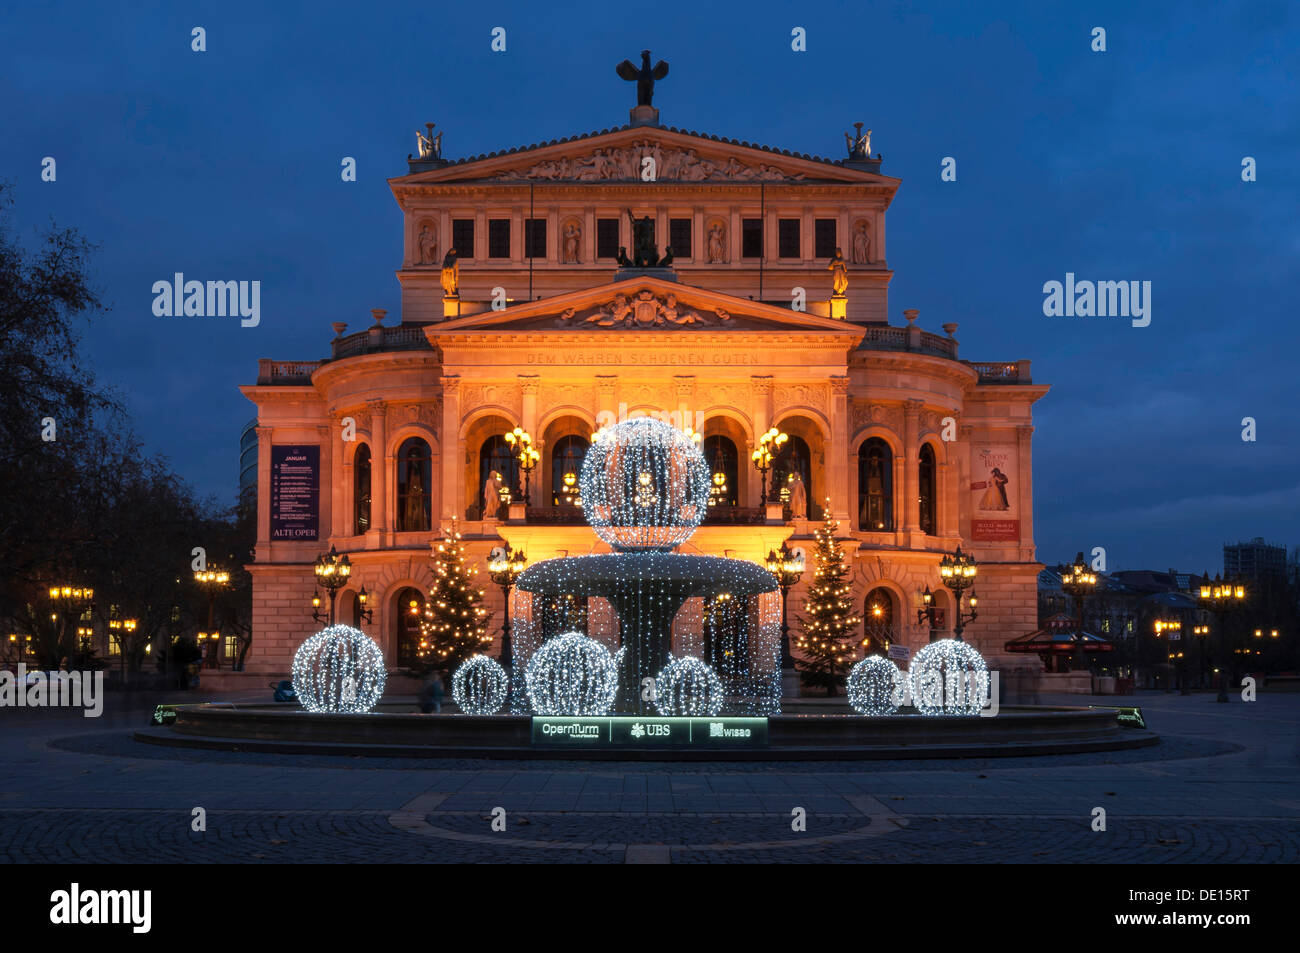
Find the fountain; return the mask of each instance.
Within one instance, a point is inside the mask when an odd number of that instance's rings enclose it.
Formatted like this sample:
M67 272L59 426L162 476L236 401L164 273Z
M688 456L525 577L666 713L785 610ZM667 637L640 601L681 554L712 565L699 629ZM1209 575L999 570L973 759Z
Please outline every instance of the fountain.
M531 594L533 606L576 600L605 599L618 622L619 687L614 708L623 713L652 714L657 710L645 679L656 679L670 662L674 621L689 600L700 600L699 631L684 636L722 680L725 696L723 713L751 715L778 714L780 703L778 634L775 625L761 623L756 597L777 590L777 581L765 568L744 560L675 552L691 537L707 510L710 487L709 469L699 448L686 434L660 420L647 417L630 419L596 433L584 462L580 482L584 513L596 533L614 552L552 559L535 564L518 577L517 590ZM535 610L531 619L518 620L521 631L512 665L518 672L539 645L561 634L564 625L548 627Z

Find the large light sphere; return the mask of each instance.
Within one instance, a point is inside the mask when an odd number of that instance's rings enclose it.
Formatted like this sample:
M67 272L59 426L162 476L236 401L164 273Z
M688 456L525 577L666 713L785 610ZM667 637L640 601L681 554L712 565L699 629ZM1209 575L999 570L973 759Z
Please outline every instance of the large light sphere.
M463 713L473 715L495 715L504 704L508 695L509 677L504 668L496 661L485 655L477 654L462 663L456 670L453 676L452 692L455 702Z
M666 716L715 716L719 714L724 703L724 690L720 679L708 664L692 655L669 661L655 680L655 705L660 714Z
M616 551L672 550L690 537L706 513L711 482L708 467L700 448L683 432L659 419L638 416L600 431L586 454L580 478L584 514L597 534Z
M923 715L979 715L989 691L989 678L986 663L980 654L966 642L949 639L927 644L913 656L909 671L910 686L914 706Z
M618 680L613 658L604 645L577 632L569 632L549 640L534 653L526 668L525 680L528 697L535 713L541 715L596 716L607 714L613 706L617 692Z
M309 712L362 713L372 710L383 693L386 679L386 668L382 651L376 642L356 628L340 624L330 626L308 638L296 651L292 666L292 682L299 701Z
M851 706L861 714L872 716L891 715L896 713L904 698L907 686L907 678L892 661L878 655L872 655L858 662L850 672L847 681L847 692Z

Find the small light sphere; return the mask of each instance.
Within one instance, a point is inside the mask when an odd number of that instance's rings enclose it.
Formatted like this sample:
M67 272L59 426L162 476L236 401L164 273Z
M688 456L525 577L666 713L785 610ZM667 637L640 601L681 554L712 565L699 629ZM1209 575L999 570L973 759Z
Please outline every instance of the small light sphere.
M617 672L613 658L604 645L577 632L569 632L547 641L531 656L525 672L526 691L534 712L540 715L595 716L607 714L614 704L618 686Z
M979 715L989 694L989 677L986 663L980 654L967 642L948 639L927 644L913 657L909 670L909 681L914 706L922 715Z
M897 712L906 694L907 678L892 661L879 655L872 655L858 662L850 672L847 681L847 692L851 706L861 714L871 716L893 715Z
M623 421L602 431L585 455L580 481L583 512L597 534L617 551L670 550L690 537L707 512L710 487L710 471L701 449L687 435L663 421L645 416Z
M721 711L725 700L723 684L713 669L701 659L691 656L670 660L655 680L655 706L662 716L717 716Z
M455 702L464 714L475 715L492 715L497 713L505 703L508 694L509 678L504 668L492 658L481 654L476 654L461 664L453 675L452 691Z
M346 625L337 624L328 627L305 640L295 653L292 668L292 682L299 701L309 712L362 713L371 711L383 694L386 678L386 668L382 651L376 642L357 629Z

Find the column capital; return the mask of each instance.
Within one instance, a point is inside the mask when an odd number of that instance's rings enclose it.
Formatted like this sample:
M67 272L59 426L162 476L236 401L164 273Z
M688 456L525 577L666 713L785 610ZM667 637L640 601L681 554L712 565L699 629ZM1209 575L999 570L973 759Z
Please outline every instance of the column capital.
M752 385L757 393L764 396L770 395L773 387L773 377L770 375L755 375L750 377Z
M518 375L519 386L523 395L533 396L537 395L540 384L540 375Z
M599 391L603 395L613 395L618 379L616 375L596 375L595 380L596 385Z
M903 404L905 412L908 416L915 417L919 416L924 406L924 400L912 398L904 401Z
M849 386L849 377L846 375L831 375L830 380L832 393L837 397L847 395Z
M461 376L452 374L454 375L444 375L441 380L444 397L459 396L459 390L461 383Z
M371 398L366 400L366 404L372 414L385 414L387 409L388 403L384 398Z
M1017 425L1016 429L1017 435L1021 442L1025 442L1029 441L1034 431L1034 427L1029 424Z
M255 427L255 432L260 442L264 438L269 438L273 436L274 427L269 426L259 425Z
M693 396L695 388L696 379L694 375L675 375L673 379L677 398L684 398Z

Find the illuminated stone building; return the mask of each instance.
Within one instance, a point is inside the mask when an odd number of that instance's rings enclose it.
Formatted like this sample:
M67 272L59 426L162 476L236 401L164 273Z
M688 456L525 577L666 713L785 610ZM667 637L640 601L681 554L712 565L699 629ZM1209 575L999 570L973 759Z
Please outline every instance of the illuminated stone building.
M389 186L404 215L400 323L374 311L374 325L350 332L339 323L325 360L262 360L257 382L241 389L258 408L258 510L250 671L284 672L297 645L319 625L310 618L314 560L332 546L349 555L355 571L337 606L339 621L356 621L356 591L365 586L375 618L363 628L379 641L395 670L411 656L418 633L408 607L429 592L431 539L454 517L484 571L480 577L499 632L502 598L484 568L489 552L506 544L525 551L530 561L601 550L568 488L595 428L624 414L663 413L698 432L717 485L716 504L687 549L760 561L783 542L813 552L812 535L828 503L852 562L854 594L872 631L915 650L931 636L915 615L924 589L933 591L943 633L952 628L953 599L938 581L938 560L959 545L979 559L979 617L965 636L989 656L1036 625L1037 572L1033 532L1032 405L1048 388L1031 382L1028 361L973 362L959 359L955 323L938 333L922 330L911 310L902 326L890 325L887 212L899 185L859 141L847 158L829 159L658 125L656 110L639 106L626 126L451 161L431 142ZM495 471L518 502L523 481L503 435L519 426L542 455L528 479L531 499L485 519L484 488ZM785 505L763 507L762 475L750 464L756 441L773 426L789 436L766 479ZM619 264L636 255L635 226L651 228L658 258L650 268ZM803 582L790 594L792 627L802 598ZM804 483L790 507L791 474ZM453 246L456 269L442 267Z

